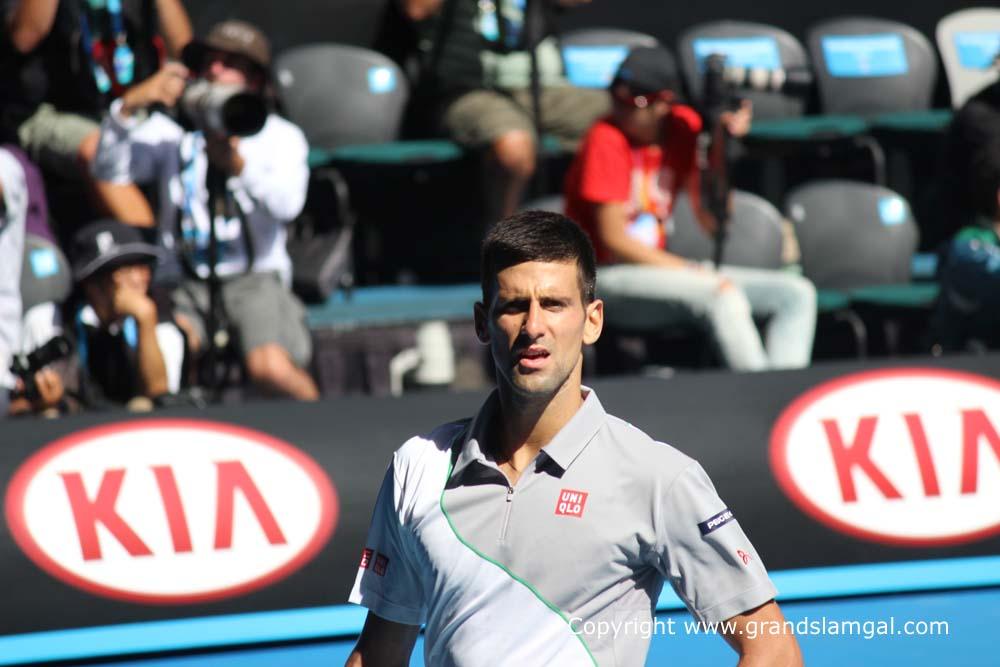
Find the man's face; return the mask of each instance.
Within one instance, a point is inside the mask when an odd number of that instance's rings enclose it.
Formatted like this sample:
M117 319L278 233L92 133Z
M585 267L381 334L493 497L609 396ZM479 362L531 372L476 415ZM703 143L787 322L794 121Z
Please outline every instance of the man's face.
M244 56L215 50L211 50L207 55L202 76L206 79L214 83L233 85L255 88L259 87L259 73L254 63Z
M116 319L114 303L117 293L124 291L147 294L151 279L151 269L149 265L144 263L138 263L121 266L93 278L84 283L84 293L87 300L94 309L100 320L107 323Z
M673 96L669 91L648 95L636 95L626 86L619 85L612 91L614 123L634 145L649 145L659 142L664 118L670 113Z
M569 382L580 383L583 345L595 342L599 336L603 322L603 303L598 300L586 305L582 301L578 268L576 262L525 262L498 272L492 303L477 304L475 309L477 334L483 343L489 344L500 382L507 385L517 394L524 398L545 400L552 397Z

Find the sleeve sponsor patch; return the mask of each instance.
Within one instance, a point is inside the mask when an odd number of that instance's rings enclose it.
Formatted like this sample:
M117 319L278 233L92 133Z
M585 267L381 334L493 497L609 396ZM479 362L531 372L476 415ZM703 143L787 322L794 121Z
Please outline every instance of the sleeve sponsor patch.
M735 518L732 511L727 508L721 512L698 524L699 529L703 537L707 535L731 521Z

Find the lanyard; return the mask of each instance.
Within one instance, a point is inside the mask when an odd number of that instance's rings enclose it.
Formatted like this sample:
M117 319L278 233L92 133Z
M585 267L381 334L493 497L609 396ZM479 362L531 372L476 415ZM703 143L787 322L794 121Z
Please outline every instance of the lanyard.
M80 28L83 47L90 60L95 82L100 93L105 94L111 91L115 82L122 87L130 85L134 79L135 65L134 53L127 43L127 33L123 16L122 0L87 0L87 6L80 13ZM114 77L114 83L101 63L104 52L103 44L94 41L88 19L88 6L93 13L104 9L108 13L115 44L111 59L111 67Z

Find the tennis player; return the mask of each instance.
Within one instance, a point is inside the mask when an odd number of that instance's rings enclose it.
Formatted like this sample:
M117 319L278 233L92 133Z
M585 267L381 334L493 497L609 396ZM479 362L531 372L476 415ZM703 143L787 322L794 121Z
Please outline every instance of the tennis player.
M432 666L637 666L645 663L656 602L666 579L698 620L717 629L739 654L739 665L777 667L803 664L794 635L762 630L781 627L784 619L774 599L776 592L756 551L698 463L605 411L594 391L581 385L582 348L597 341L603 327L603 302L595 298L595 253L581 228L563 215L532 210L500 221L488 234L482 246L482 302L475 305L476 335L489 347L496 367L497 387L474 418L442 425L426 436L413 437L396 452L384 478L350 600L369 609L364 629L347 663L349 667L406 666L421 626L425 626L425 662Z

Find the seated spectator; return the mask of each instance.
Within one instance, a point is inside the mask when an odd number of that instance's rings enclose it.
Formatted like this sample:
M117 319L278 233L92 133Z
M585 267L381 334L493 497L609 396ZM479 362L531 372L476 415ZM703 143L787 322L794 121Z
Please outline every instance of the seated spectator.
M696 141L703 122L693 109L678 103L679 78L671 54L660 48L636 48L626 57L612 84L613 112L590 129L567 176L565 187L567 214L581 224L593 240L600 265L598 287L607 305L606 318L611 324L635 325L656 320L657 314L685 311L707 320L726 365L736 370L804 367L810 362L816 315L816 294L811 282L791 273L725 266L718 270L669 253L667 233L674 201L679 191L687 191L702 227L714 230L715 220L700 204L699 173L696 166ZM737 112L724 114L722 121L733 135L742 135L749 131L751 109L746 105ZM754 313L769 318L763 343L753 320Z
M64 390L61 376L50 368L42 368L27 380L31 387L26 387L25 378L17 378L10 371L14 355L26 351L22 333L22 304L20 292L20 282L29 195L24 168L11 150L0 146L0 416L33 413L43 414L55 410L63 400Z
M218 246L215 271L221 282L221 298L224 314L235 334L251 381L267 391L305 400L318 398L318 390L305 368L311 355L311 340L301 302L290 292L291 264L286 248L286 225L303 209L308 181L307 142L297 127L272 112L259 132L244 138L221 136L210 130L187 131L165 114L147 111L154 103L174 107L186 85L189 69L172 62L148 80L130 89L114 103L103 125L95 172L99 179L116 184L155 183L160 194L158 220L165 246L180 256L189 273L173 296L179 311L193 321L198 341L210 341L206 327L209 305L210 196L205 179L210 169L222 172L225 192L219 194L228 211L213 220ZM240 21L227 21L214 27L204 42L193 43L189 60L193 74L214 83L239 85L262 93L269 88L270 49L266 37L256 28Z
M134 81L139 81L155 72L163 55L163 42L154 35L154 27L144 24L144 17L157 15L169 55L178 56L191 35L190 23L180 0L140 0L108 3L102 8L77 0L6 0L3 4L5 25L0 44L0 129L4 140L18 142L45 172L85 183L96 205L106 214L146 226L153 225L152 211L138 187L95 183L90 175L99 136L99 120L108 103Z
M491 169L487 220L498 220L515 212L536 166L536 138L530 91L530 55L516 39L523 31L523 2L463 0L393 0L401 3L402 12L411 23L413 35L411 52L400 57L404 61L411 59L421 62L415 97L423 123L468 148L488 150ZM575 147L577 141L595 119L607 111L610 102L605 91L574 88L564 76L560 52L554 37L541 41L536 50L540 76L542 129ZM564 8L586 3L590 0L554 0L552 4ZM551 25L545 26L546 34L551 34Z
M963 173L967 178L966 188L977 216L976 220L959 230L945 250L939 270L941 292L930 321L931 344L943 351L962 351L974 341L990 347L1000 346L1000 109L977 106L972 124L979 126L976 133L982 141L966 155ZM970 121L965 108L957 117Z
M161 252L157 247L147 243L138 229L113 220L105 220L85 226L74 236L72 249L73 273L83 301L73 315L73 327L80 370L79 397L85 407L98 407L108 404L126 404L138 397L155 398L179 391L183 381L187 347L183 326L175 316L167 294L150 289L151 267Z

